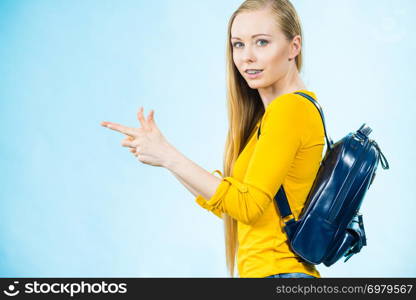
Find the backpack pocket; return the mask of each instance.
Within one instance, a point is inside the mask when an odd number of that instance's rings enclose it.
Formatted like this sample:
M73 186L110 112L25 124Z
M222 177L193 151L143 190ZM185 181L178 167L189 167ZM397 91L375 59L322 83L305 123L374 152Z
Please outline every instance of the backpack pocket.
M358 253L365 244L366 246L366 239L363 222L361 214L357 213L351 221L345 230L345 234L339 238L332 248L328 253L327 257L325 258L324 263L326 266L330 266L340 259L342 256L346 256L345 262L354 254Z

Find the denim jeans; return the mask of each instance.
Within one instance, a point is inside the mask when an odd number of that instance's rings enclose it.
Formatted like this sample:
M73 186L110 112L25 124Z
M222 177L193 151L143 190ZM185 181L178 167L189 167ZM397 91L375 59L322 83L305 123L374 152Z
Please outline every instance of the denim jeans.
M265 277L263 278L316 278L316 277L303 273L279 273L281 274L277 274Z

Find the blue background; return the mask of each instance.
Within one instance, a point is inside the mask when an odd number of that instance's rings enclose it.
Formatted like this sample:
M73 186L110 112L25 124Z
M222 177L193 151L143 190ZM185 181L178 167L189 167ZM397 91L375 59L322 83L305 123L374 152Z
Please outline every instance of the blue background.
M0 0L0 183L0 277L76 276L88 277L226 277L223 221L196 204L193 197L168 170L142 164L120 144L123 135L99 126L101 121L111 121L134 127L140 126L135 116L139 106L144 105L145 115L154 108L156 122L169 141L190 159L210 171L221 167L227 127L225 92L225 50L227 23L230 16L242 1L108 1ZM390 170L378 168L376 178L361 207L369 244L346 263L340 261L329 268L322 265L317 267L323 277L416 277L415 246L416 177L415 172L415 60L416 40L413 30L416 26L414 1L294 0L294 4L301 18L304 32L304 69L302 76L307 87L316 93L325 113L329 135L336 141L366 122L373 130L370 136L379 143L391 166Z

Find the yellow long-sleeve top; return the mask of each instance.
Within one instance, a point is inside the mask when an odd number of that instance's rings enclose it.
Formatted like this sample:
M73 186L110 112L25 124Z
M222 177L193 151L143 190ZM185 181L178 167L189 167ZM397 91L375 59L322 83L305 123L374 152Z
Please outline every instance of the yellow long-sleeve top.
M324 143L324 130L321 118L317 109L309 100L299 95L291 93L279 96L269 103L262 118L255 127L248 142L238 157L232 170L232 176L223 178L214 195L208 200L199 195L195 199L198 204L221 218L223 211L237 220L238 236L238 246L237 261L239 277L264 277L275 274L282 273L302 272L317 277L321 277L319 272L314 265L302 261L290 248L287 236L284 230L284 224L274 198L282 183L290 206L296 221L303 207L320 165ZM305 90L299 90L311 96L317 101L315 93ZM260 124L261 135L257 140L257 130Z

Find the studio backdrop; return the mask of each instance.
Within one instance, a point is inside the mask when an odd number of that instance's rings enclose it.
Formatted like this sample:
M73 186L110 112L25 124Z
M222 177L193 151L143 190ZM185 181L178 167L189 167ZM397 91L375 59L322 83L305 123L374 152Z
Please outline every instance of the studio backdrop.
M100 121L110 121L139 128L136 112L143 105L146 116L153 108L158 126L169 141L186 156L207 170L221 169L227 129L225 53L227 23L232 13L243 1L213 1L59 0L0 0L0 11L0 273L1 277L228 277L225 262L224 226L222 220L198 206L192 194L166 169L143 164L120 144L123 136L100 126ZM307 87L316 93L325 115L328 133L335 142L366 122L373 130L370 136L378 142L390 165L390 170L378 169L374 183L368 191L361 208L365 221L367 246L345 263L341 260L331 267L316 266L323 277L416 277L416 266L414 257L416 218L415 162L416 134L415 58L416 40L414 33L416 4L413 0L390 1L386 0L292 0L302 21L304 66L301 75Z

